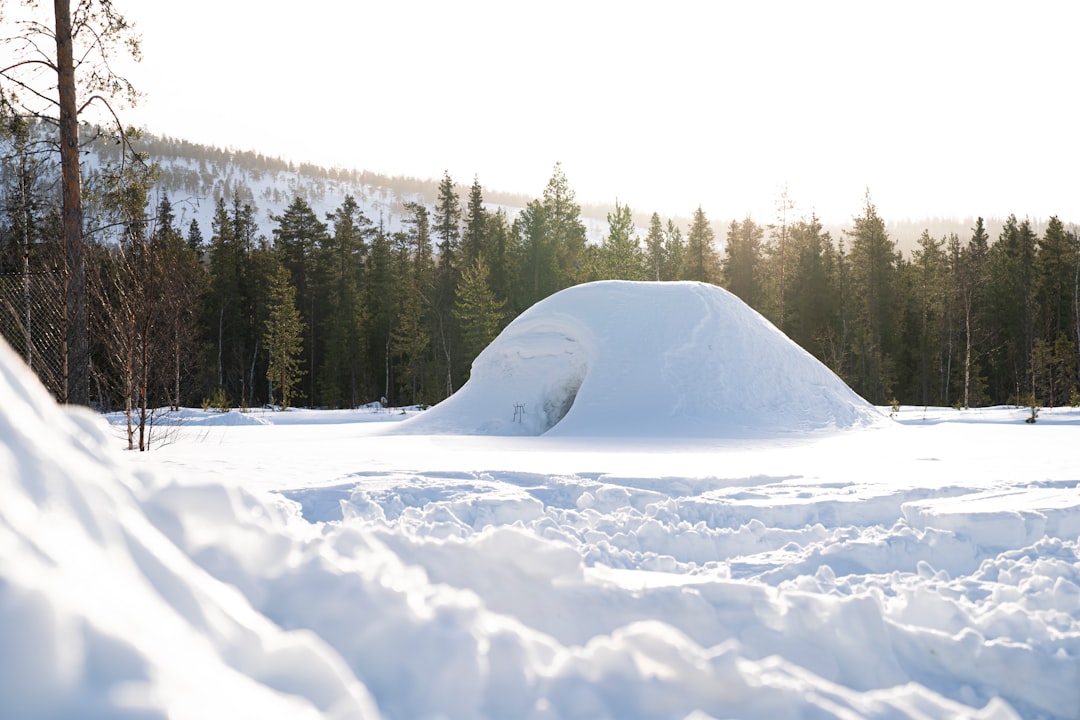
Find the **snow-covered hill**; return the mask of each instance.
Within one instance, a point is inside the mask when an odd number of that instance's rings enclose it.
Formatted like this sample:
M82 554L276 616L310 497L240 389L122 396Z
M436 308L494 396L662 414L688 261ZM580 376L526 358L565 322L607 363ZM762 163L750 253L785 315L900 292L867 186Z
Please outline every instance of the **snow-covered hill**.
M434 209L439 180L384 176L364 171L289 163L249 151L222 150L147 134L140 146L161 169L161 177L155 192L168 194L176 211L178 225L186 232L192 220L198 221L203 237L209 239L215 204L220 197L231 205L234 195L254 208L260 233L270 239L275 224L271 217L281 214L296 197L302 197L319 217L324 218L340 206L346 196L352 196L369 219L390 234L401 229L407 202L418 202ZM485 205L490 212L502 208L511 222L530 199L526 196L485 188ZM606 207L585 205L582 209L582 220L592 241L599 242L607 232ZM91 168L110 159L117 152L113 146L97 144L85 158ZM463 210L472 178L455 178ZM542 183L537 189L537 196L543 188Z

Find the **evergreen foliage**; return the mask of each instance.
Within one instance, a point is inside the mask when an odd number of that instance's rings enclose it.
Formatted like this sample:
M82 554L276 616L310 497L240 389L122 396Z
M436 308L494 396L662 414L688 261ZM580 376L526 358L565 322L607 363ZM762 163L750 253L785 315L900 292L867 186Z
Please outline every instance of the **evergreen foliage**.
M268 310L263 339L269 358L266 375L271 384L269 401L273 403L275 388L280 398L279 406L283 409L290 407L292 392L305 372L301 367L303 321L296 305L296 289L291 283L289 270L280 262L275 264L269 277Z
M608 233L599 249L597 267L598 279L647 280L645 261L640 242L636 234L632 213L629 207L616 202L615 210L607 215L608 225Z
M456 297L455 316L461 323L463 343L468 357L475 358L497 335L503 326L505 302L497 298L488 281L488 268L483 256L479 256L463 273Z
M1052 407L1080 398L1080 241L1074 228L1053 217L1044 225L1010 216L993 239L982 217L974 221L969 235L925 231L903 255L867 192L860 212L835 236L813 215L796 217L785 194L774 222L766 227L746 218L729 224L719 253L713 226L700 205L686 224L654 213L638 218L619 200L607 212L607 232L590 244L573 191L559 164L539 197L516 211L490 205L477 178L468 189L464 204L448 172L428 200L405 203L402 226L371 221L351 195L322 219L300 192L272 222L272 244L259 233L257 201L248 189L219 179L208 238L195 221L180 229L170 196L151 197L153 165L129 164L122 172L104 168L87 180L86 217L94 236L89 257L91 304L92 400L104 409L126 408L133 419L132 444L140 439L139 423L154 406L197 405L208 396L235 408L269 402L347 408L384 397L389 404L436 403L465 383L474 358L514 316L561 288L591 279L690 280L721 284L742 298L872 402L968 406L1002 403ZM0 274L28 277L63 268L63 237L53 164L36 163L14 120L1 128L12 148L0 170ZM3 298L0 330L8 334L22 328L20 296Z
M855 382L867 399L876 404L884 404L893 396L896 379L895 357L898 348L897 317L897 278L899 255L867 191L862 214L854 218L853 229L847 233L852 242L849 263L850 294L846 298L850 305L852 371Z
M706 217L704 210L699 206L695 211L687 237L685 247L681 248L678 279L719 284L721 279L720 261L715 246L715 234Z
M741 223L733 221L729 227L721 275L725 287L745 302L755 307L763 307L764 301L761 261L761 245L765 230L748 217Z

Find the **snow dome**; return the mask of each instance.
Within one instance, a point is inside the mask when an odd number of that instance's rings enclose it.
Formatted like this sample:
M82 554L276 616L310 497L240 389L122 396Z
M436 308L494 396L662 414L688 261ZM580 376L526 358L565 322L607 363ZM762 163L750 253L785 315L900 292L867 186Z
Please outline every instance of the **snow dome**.
M420 416L400 425L401 432L458 434L668 437L758 437L817 430L863 427L878 422L883 416L821 363L738 298L718 287L704 283L603 281L571 287L541 301L519 316L474 360L471 378L457 393Z

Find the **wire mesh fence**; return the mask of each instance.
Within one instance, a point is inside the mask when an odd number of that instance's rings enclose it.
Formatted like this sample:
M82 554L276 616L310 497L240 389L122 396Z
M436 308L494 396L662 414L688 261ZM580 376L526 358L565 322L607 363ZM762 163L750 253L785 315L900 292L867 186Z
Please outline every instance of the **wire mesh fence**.
M25 274L0 274L0 333L13 349L37 375L46 388L56 397L63 397L65 325L63 303L64 275L60 272L41 272Z

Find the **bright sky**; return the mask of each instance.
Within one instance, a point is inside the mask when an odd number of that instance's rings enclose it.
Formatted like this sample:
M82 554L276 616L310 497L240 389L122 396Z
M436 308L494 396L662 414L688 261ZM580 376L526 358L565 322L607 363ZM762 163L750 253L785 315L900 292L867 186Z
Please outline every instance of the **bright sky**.
M752 216L768 223L784 187L800 209L842 223L860 211L866 188L885 219L1018 215L1080 222L1080 153L1075 118L1076 38L1080 7L1067 2L650 2L565 1L523 2L340 2L329 0L234 2L139 3L116 2L143 33L144 61L130 74L147 96L132 118L154 132L293 159L399 175L439 178L446 169L457 182L539 195L559 160L580 202L621 200L637 211L688 215L700 204L711 218Z

